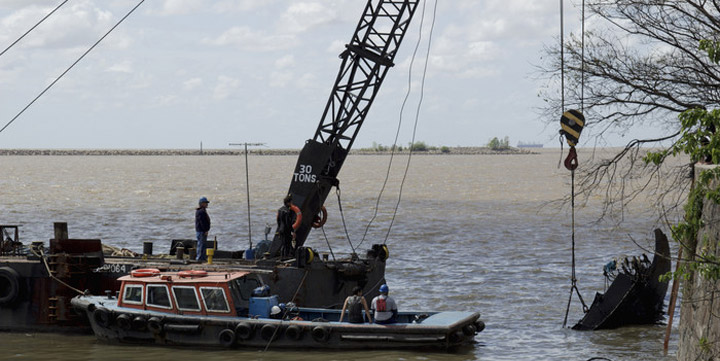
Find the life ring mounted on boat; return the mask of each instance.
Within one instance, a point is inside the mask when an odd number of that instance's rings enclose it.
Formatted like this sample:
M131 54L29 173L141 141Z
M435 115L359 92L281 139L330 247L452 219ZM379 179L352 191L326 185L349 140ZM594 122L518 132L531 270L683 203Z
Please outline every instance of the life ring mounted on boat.
M316 215L312 224L313 229L314 228L320 228L326 223L327 219L327 211L325 207L323 206L322 205L320 210L322 215L320 216Z
M148 268L146 269L140 269L132 270L131 272L131 276L136 277L149 277L156 276L160 274L160 270L155 268Z
M291 211L295 212L296 216L296 220L292 226L292 230L297 230L301 224L302 220L302 213L300 209L295 205L291 204L289 208Z
M186 271L182 271L178 272L178 276L181 278L190 278L201 277L205 277L209 274L206 271L202 270L184 270Z

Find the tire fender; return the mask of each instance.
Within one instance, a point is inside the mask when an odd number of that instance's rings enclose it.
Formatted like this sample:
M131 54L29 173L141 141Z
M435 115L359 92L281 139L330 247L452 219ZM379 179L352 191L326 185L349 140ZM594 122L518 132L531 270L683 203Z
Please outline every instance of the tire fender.
M235 328L235 332L238 339L242 340L246 340L252 338L253 334L253 328L251 324L247 322L240 322Z
M147 322L147 329L151 331L152 333L157 334L161 332L162 332L163 328L162 321L159 317L154 316L150 318L149 318Z
M285 331L285 335L288 339L292 340L296 340L296 341L301 339L303 333L303 329L301 326L295 325L289 325Z
M14 304L17 300L20 292L20 285L19 280L20 278L17 272L13 269L9 267L0 267L0 306L5 306Z
M98 326L105 328L109 328L111 321L111 314L109 310L103 307L97 307L93 312L93 319Z
M276 333L277 327L277 326L269 324L267 324L262 327L260 332L261 336L264 340L269 341L272 339L276 339L278 336L279 332Z
M235 344L236 340L236 335L234 331L230 329L223 329L218 335L218 340L221 346L226 347L228 348L233 346Z
M131 317L127 314L121 314L116 317L115 322L117 326L121 329L126 330L126 331L131 329L132 325L132 321Z
M322 326L316 326L318 327L313 328L311 332L312 337L315 341L319 342L323 342L323 343L328 341L330 336L330 329L326 327Z

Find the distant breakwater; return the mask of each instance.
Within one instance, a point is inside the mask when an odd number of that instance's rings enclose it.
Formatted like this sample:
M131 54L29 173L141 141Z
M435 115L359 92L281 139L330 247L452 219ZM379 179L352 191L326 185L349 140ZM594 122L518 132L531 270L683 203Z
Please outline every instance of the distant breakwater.
M237 149L119 149L0 149L0 156L202 156L214 156L243 155L245 150ZM485 147L446 147L441 150L412 151L416 155L500 155L533 154L538 153L525 149L511 148L499 150L495 150ZM250 155L267 155L271 156L292 155L299 155L300 149L253 149L248 151ZM356 149L349 153L359 155L390 155L391 151L378 151L371 149ZM408 150L394 152L396 154L408 154Z

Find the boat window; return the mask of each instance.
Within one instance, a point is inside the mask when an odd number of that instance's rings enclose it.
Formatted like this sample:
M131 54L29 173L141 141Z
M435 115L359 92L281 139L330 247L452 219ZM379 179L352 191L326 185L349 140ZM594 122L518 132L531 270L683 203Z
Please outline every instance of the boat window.
M125 286L123 296L123 302L130 304L142 304L143 286L138 284L129 284Z
M233 280L230 284L231 289L235 297L239 296L243 300L248 300L251 296L254 289L262 285L259 279L247 277L237 279Z
M200 311L200 307L198 297L194 287L186 286L173 286L172 289L174 294L178 309L188 311Z
M206 309L207 311L214 312L229 312L229 308L225 293L223 288L215 287L201 287L200 289Z
M170 309L171 306L168 289L165 285L153 285L149 284L147 287L147 298L146 305L151 306Z

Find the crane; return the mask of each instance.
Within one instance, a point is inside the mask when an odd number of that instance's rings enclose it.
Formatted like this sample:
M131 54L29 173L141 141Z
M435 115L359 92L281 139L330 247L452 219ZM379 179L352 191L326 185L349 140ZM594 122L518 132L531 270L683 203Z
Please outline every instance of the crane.
M316 218L324 210L323 205L331 189L339 186L338 174L348 154L389 69L394 66L394 58L408 28L417 6L420 0L368 0L363 13L351 41L340 55L342 62L334 86L324 110L320 123L312 139L307 140L299 155L294 171L288 194L292 196L292 201L299 209L302 215L300 223L295 230L295 246L301 247L312 229L320 225ZM283 242L281 238L275 237L269 251L272 257L278 256Z

